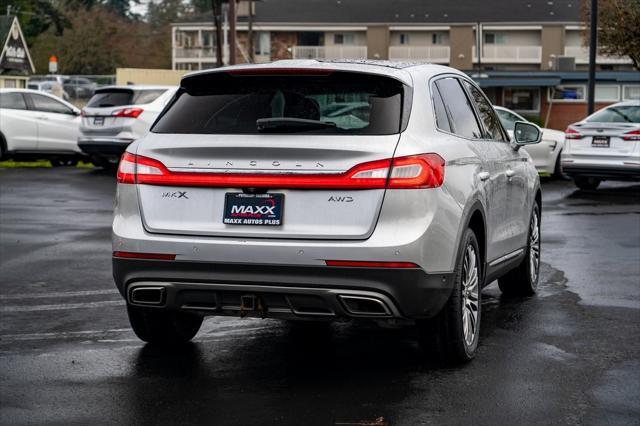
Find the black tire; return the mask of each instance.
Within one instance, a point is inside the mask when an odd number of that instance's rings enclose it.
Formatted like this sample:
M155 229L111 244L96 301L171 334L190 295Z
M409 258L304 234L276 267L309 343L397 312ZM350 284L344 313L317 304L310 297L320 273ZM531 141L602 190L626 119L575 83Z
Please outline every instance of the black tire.
M77 159L51 159L49 160L50 162L52 167L60 167L67 166L74 167L77 165L78 161Z
M420 345L429 359L439 364L456 365L468 362L475 357L478 343L481 319L481 293L483 272L479 247L475 234L471 229L467 229L463 237L455 274L455 281L451 296L441 311L434 318L416 321ZM471 270L475 270L475 300L469 297L474 291L469 292L473 285L465 286L465 282L474 283L468 274ZM468 323L472 326L473 335L465 335L465 327ZM470 315L466 321L463 317L465 311ZM476 317L473 317L472 311L475 307ZM471 259L476 263L470 268ZM471 250L471 254L467 257L469 250Z
M161 345L176 345L185 343L189 341L196 335L200 328L203 321L203 317L182 312L176 312L166 311L156 308L148 308L128 305L127 308L130 323L136 335L142 340L149 343Z
M540 210L537 202L534 202L527 239L527 247L525 256L520 265L503 276L498 279L498 284L501 291L505 296L512 297L525 297L534 295L536 293L539 279L541 238L540 229Z
M552 178L557 179L564 179L568 178L564 174L562 170L562 166L561 159L562 152L561 150L558 154L554 168L552 175Z
M574 178L574 182L577 187L582 190L593 190L597 189L601 182L601 179L593 177L575 176Z

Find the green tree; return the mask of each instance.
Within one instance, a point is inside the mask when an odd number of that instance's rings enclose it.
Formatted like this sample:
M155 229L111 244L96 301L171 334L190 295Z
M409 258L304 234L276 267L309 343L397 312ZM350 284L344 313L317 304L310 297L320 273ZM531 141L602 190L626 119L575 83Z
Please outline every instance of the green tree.
M159 1L152 1L148 4L147 13L147 21L153 28L159 28L168 27L169 24L178 20L186 14L186 7L182 0L161 0Z
M600 51L606 54L617 56L626 56L630 57L636 69L640 69L640 0L600 0L598 4L598 43ZM589 26L590 6L590 2L585 1L585 11L584 15L587 26ZM588 44L588 31L585 37L586 44Z

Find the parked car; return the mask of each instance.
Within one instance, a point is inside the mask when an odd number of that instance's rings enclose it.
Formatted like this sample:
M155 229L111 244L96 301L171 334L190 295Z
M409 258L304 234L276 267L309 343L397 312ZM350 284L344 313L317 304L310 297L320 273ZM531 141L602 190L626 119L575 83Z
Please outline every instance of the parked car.
M63 85L65 91L70 96L77 99L83 99L90 98L94 93L97 87L96 83L86 78L82 77L69 77Z
M82 112L81 134L78 143L82 151L90 156L94 165L102 167L109 167L116 164L128 145L148 132L149 128L176 91L177 87L165 86L132 86L113 86L97 89Z
M0 157L4 159L49 159L53 165L75 164L82 155L76 142L79 134L80 110L62 99L46 93L27 89L0 89Z
M337 62L283 61L270 64L237 66L194 73L183 78L178 93L147 135L130 145L120 161L113 231L113 271L116 285L126 300L131 325L138 336L147 342L175 344L193 338L206 315L254 316L301 320L367 319L417 325L421 343L432 356L450 362L467 362L476 354L481 318L481 288L496 279L505 294L530 295L536 291L539 271L541 197L538 174L522 146L539 142L541 131L533 124L520 122L515 125L515 143L510 141L491 105L476 84L462 72L444 66ZM370 104L369 120L359 127L343 127L321 113L325 104L345 97Z
M640 180L640 100L617 103L606 107L580 121L569 126L565 133L566 140L562 158L563 171L574 179L577 188L588 190L596 189L603 180Z
M524 149L530 154L536 168L540 173L549 174L555 177L562 177L561 155L564 145L565 136L563 132L557 130L546 128L542 128L542 138L541 143L525 147ZM498 106L494 107L503 125L512 138L515 122L522 121L528 122L528 120L515 112L506 108Z
M62 85L54 81L29 81L27 84L27 89L43 92L47 93L62 99L69 102L70 97L65 91Z

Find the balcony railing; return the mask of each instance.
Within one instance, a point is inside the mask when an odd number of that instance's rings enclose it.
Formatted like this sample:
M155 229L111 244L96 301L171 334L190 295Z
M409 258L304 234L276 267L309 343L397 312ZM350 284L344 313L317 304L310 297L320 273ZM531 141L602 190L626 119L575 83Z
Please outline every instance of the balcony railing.
M177 59L187 58L191 59L206 58L208 59L215 58L216 54L215 48L211 47L175 47L174 56Z
M389 59L397 61L422 61L436 63L449 63L450 59L450 46L391 46L389 49Z
M483 48L482 62L491 63L541 63L542 51L541 46L524 46L502 45L484 45ZM476 46L473 46L472 50L474 63L477 62L477 57Z
M574 57L577 64L584 64L588 63L589 59L589 49L585 47L581 46L566 46L564 50L565 56L569 56ZM611 56L598 54L596 57L596 62L603 64L623 64L632 63L631 59L627 57Z
M332 45L330 46L294 46L292 52L294 59L367 59L367 46Z

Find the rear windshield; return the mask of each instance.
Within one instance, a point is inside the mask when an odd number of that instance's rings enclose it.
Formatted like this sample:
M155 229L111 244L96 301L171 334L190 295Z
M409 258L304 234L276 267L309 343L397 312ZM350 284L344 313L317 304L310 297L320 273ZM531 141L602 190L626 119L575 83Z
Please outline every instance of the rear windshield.
M587 119L586 122L607 123L640 123L640 106L628 105L626 106L613 106L605 108L597 112Z
M109 107L146 104L151 103L166 91L166 89L145 89L141 90L123 89L107 89L96 92L92 98L88 101L87 107Z
M159 119L151 131L158 133L209 134L303 133L322 134L347 134L378 135L399 133L401 129L403 116L408 116L408 111L404 111L409 89L397 80L382 76L341 72L333 72L326 75L256 75L252 76L223 73L207 74L186 79L170 106Z

